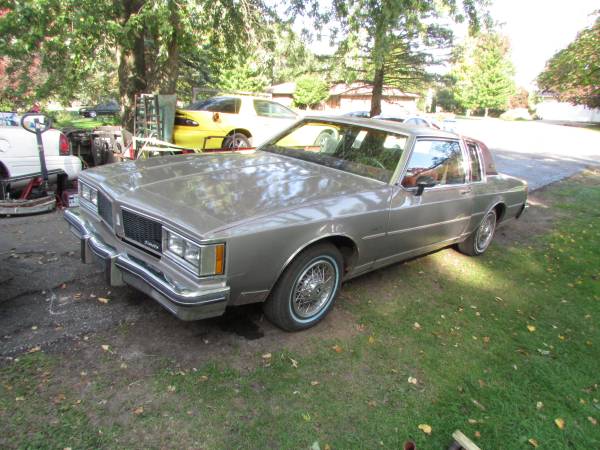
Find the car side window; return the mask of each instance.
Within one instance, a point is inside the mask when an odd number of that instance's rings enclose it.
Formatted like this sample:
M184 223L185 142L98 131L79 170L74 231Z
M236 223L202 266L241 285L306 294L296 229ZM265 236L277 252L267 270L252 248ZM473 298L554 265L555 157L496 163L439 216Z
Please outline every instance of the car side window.
M239 113L241 103L241 99L232 97L214 97L191 105L185 109L191 110L215 112L224 113L235 114Z
M284 106L274 102L263 100L254 100L253 102L256 113L258 116L274 118L280 118L293 119L297 116L295 113Z
M469 155L470 165L470 182L478 182L482 180L482 175L480 154L479 150L476 144L472 143L468 143L467 146Z
M402 185L406 188L416 187L419 182L433 183L436 185L452 185L465 183L466 176L465 171L462 151L458 142L451 140L418 140L415 145L408 163L406 173L402 181Z

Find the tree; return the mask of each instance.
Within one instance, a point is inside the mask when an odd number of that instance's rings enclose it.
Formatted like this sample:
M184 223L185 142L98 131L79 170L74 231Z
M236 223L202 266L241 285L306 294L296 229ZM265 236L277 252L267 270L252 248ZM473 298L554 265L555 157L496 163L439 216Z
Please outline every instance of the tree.
M339 39L338 60L351 72L356 73L356 78L366 80L373 85L371 108L371 116L381 113L381 102L384 84L387 83L406 90L421 88L428 81L427 66L436 62L432 55L431 48L444 48L450 44L452 37L450 28L433 23L442 16L458 21L463 21L466 15L473 31L479 27L478 8L486 3L486 0L462 0L464 14L459 13L455 0L430 1L426 0L338 0L333 2L333 10L323 14L319 14L318 2L310 7L305 6L316 19L317 28L328 27L334 39Z
M303 75L296 80L296 86L294 94L294 105L303 109L316 105L329 97L329 87L327 82L315 75Z
M559 100L569 102L576 105L584 105L590 108L600 107L600 15L592 26L581 31L573 42L564 49L559 51L548 61L544 70L537 78L537 84L542 91L546 91L556 94Z
M456 79L455 90L455 97L459 104L467 110L484 109L487 117L489 109L507 109L508 101L515 89L513 80L514 68L509 58L509 45L507 39L494 32L486 32L468 40L463 46L459 48L455 57L456 61L451 75Z
M123 110L123 125L131 126L134 94L145 91L157 91L163 93L175 93L178 87L179 74L184 61L193 66L199 57L212 56L212 60L224 61L247 54L263 36L268 36L268 22L273 19L270 10L259 0L247 0L240 2L225 0L5 0L7 12L0 19L0 52L8 62L7 72L20 75L17 80L20 86L27 84L35 97L69 101L77 98L91 79L101 72L117 80L118 92ZM34 57L39 57L41 77L28 81L22 68L29 65Z

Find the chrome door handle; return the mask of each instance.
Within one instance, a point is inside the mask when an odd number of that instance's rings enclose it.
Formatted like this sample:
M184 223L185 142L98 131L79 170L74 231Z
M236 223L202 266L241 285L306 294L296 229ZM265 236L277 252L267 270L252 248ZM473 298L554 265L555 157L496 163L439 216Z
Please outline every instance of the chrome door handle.
M462 190L461 190L458 192L462 195L466 195L472 192L472 188L467 188Z

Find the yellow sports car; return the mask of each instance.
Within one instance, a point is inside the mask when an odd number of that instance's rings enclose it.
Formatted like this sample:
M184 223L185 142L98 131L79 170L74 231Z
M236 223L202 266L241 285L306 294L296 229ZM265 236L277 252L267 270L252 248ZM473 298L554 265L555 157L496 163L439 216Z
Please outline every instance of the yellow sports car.
M181 110L176 111L174 134L174 143L180 146L199 150L214 149L229 149L251 147L255 147L273 135L286 128L298 119L297 114L281 104L262 98L246 96L219 96L196 102Z

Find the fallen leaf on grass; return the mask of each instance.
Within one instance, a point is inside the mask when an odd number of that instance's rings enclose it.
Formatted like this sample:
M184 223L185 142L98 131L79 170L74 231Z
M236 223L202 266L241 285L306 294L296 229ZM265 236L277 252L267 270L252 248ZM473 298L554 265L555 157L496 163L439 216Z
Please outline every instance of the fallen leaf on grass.
M303 419L308 422L311 420L311 417L309 413L303 413L302 416Z
M27 353L31 353L38 352L42 349L41 348L40 346L36 346L34 347L33 347L27 351Z
M417 379L413 377L409 377L408 379L408 383L415 385L419 384Z
M565 428L565 423L564 419L560 418L556 418L554 421L557 427L562 430L563 429Z
M203 382L204 382L208 381L209 377L205 375L201 375L199 378L200 381Z
M320 382L315 380L316 381L312 381L310 382L311 386L316 386L320 384Z
M23 401L26 399L23 396L19 396L15 398L15 401L20 402L18 401Z
M373 408L377 406L377 401L373 400L369 400L367 403L369 407Z
M291 363L293 368L298 368L298 361L294 360L296 359L290 358Z
M537 440L533 438L529 438L531 439L528 439L528 443L534 447L535 448L539 447L537 446L539 445Z
M170 392L175 392L176 390L175 386L170 385L168 386L167 387L167 391Z
M480 409L484 411L487 409L481 404L481 403L474 399L472 399L473 404L479 408Z
M140 415L144 412L144 408L141 406L133 410L133 414L136 415Z
M100 303L105 304L106 304L110 301L108 300L110 299L102 297L98 297L97 299Z
M267 353L262 355L262 359L266 360L270 360L272 358L272 354L271 353Z
M474 435L476 438L480 438L481 436L481 432L479 431L475 431Z
M374 336L369 336L368 341L369 344L373 344L375 343L375 339Z
M66 399L66 396L62 393L59 394L52 399L53 403L58 404L62 402Z
M101 345L102 350L106 352L109 352L110 350L110 346L108 345L105 344Z
M343 348L337 344L332 347L332 348L336 353L340 353L343 352Z
M527 325L527 328L529 332L534 332L536 331L536 327L533 325Z
M593 418L595 417L589 416L587 418L589 422L593 425L597 425L598 423L597 419Z
M432 427L430 425L426 424L419 424L417 428L427 435L431 435L432 431Z
M35 326L30 327L32 328L30 329L34 331L38 329L38 327L34 325Z
M541 410L543 407L544 406L542 402L540 401L539 400L536 404L536 409Z
M420 324L417 322L416 321L413 325L413 328L416 330L420 330L422 328Z

